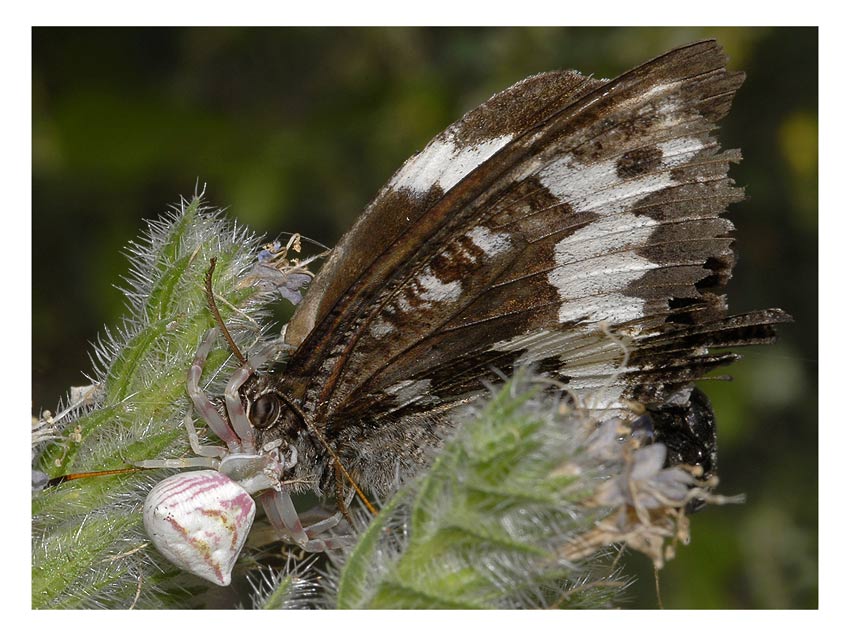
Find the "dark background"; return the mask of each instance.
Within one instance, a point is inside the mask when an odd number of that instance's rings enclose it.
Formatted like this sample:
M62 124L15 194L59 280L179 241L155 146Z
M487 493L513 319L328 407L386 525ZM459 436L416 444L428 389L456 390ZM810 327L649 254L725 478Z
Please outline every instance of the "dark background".
M795 315L796 323L783 328L781 344L749 351L732 370L737 381L705 386L718 412L722 493L747 493L747 505L710 508L692 517L692 541L662 573L662 598L668 608L797 608L817 606L817 182L817 29L652 28L244 29L37 28L33 30L33 409L53 408L69 385L85 383L90 345L103 325L116 325L123 312L123 297L115 287L128 266L122 251L152 217L205 182L208 201L260 232L296 231L332 245L399 165L447 125L497 91L532 73L569 67L604 78L614 76L677 45L714 36L728 49L731 67L749 75L721 132L725 147L742 147L745 162L732 169L736 182L746 185L750 199L732 209L738 232L739 264L728 293L732 312L778 306ZM641 578L629 595L633 607L655 607L651 567L644 557L629 557L628 568Z

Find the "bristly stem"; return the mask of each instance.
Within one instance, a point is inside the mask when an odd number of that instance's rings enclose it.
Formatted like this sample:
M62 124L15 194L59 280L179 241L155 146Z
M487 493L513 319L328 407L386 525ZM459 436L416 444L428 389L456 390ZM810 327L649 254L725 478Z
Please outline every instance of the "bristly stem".
M610 605L625 586L616 569L560 557L558 546L595 528L601 514L581 504L607 474L596 458L584 453L581 442L583 421L576 413L561 415L553 403L516 377L475 411L463 415L463 425L448 439L431 466L417 478L410 481L384 505L378 517L365 529L341 566L330 573L328 605L338 608L398 609L499 608L598 608Z
M201 339L215 323L207 307L206 291L197 283L203 279L209 257L218 257L217 295L238 311L229 324L230 335L242 347L256 339L256 325L266 320L270 295L257 286L238 284L242 276L256 260L259 242L246 230L204 208L199 199L181 204L174 212L150 224L149 233L130 246L129 308L125 321L98 341L94 357L97 365L91 377L98 389L92 402L64 413L63 430L35 447L34 468L52 479L72 473L112 470L117 474L69 481L35 492L32 498L32 608L187 608L203 604L204 585L189 574L182 574L158 555L143 532L141 511L145 495L155 481L164 476L162 470L124 472L128 463L147 459L179 457L190 452L183 420L188 404L185 378ZM211 383L223 380L234 370L236 359L223 349L210 352Z

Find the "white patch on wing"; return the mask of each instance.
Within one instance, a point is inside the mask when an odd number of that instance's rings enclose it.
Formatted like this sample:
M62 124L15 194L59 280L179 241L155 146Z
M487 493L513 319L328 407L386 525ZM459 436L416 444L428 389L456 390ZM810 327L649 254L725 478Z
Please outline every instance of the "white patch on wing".
M616 325L643 317L644 300L621 293L631 284L640 279L647 271L657 268L658 264L636 253L651 237L658 223L649 217L628 213L628 209L637 201L648 195L674 185L672 170L687 163L705 147L705 142L695 137L681 137L657 144L662 154L658 167L645 175L624 179L617 174L617 158L585 165L567 155L544 167L539 174L540 182L560 199L569 203L576 212L594 211L600 217L557 243L554 250L555 267L548 275L548 282L556 288L563 302L559 309L559 322L584 320L595 322L606 321Z
M392 395L395 399L397 408L401 408L426 397L428 397L431 386L431 379L415 380L404 380L392 385L384 390L385 394Z
M636 367L625 366L615 361L605 361L569 369L569 388L582 398L582 406L589 409L616 410L629 408L622 400L622 382L618 381L623 374L632 371L637 371Z
M417 276L416 281L422 289L420 297L426 301L445 302L453 302L459 297L462 291L462 285L460 281L452 281L448 283L444 283L435 275L429 265Z
M657 147L663 152L662 164L666 167L671 168L677 167L686 163L706 146L702 140L695 138L683 137L659 143Z
M518 335L506 340L500 341L491 346L491 350L503 352L525 351L523 362L530 363L538 361L562 349L566 342L578 335L574 332L555 332L547 330L540 330L531 333Z
M427 310L436 303L450 303L456 301L461 295L463 291L463 286L460 280L444 282L436 275L430 266L426 266L412 281L407 283L389 302L383 309L383 313L393 316L399 313L407 313ZM369 331L373 338L380 339L395 331L397 326L379 315L370 326Z
M375 320L370 327L370 333L374 339L379 339L394 331L394 326L380 318Z
M556 244L554 254L557 267L548 273L548 282L557 289L563 302L559 309L559 322L567 322L585 319L591 322L607 321L616 324L640 318L643 314L644 301L618 292L658 265L632 251L645 245L658 223L649 217L627 214L599 218Z
M622 384L620 376L637 368L624 363L624 346L628 346L629 338L621 334L614 335L606 333L597 325L585 325L568 331L555 331L543 330L517 336L493 345L491 350L509 352L523 352L517 364L531 364L552 356L557 355L563 365L562 372L568 388L579 400L583 407L610 411L609 415L614 416L628 405L621 402Z
M402 312L410 312L413 308L406 298L399 296L394 300L395 306L391 305L392 309L398 308Z
M667 92L679 86L682 82L674 82L670 83L664 83L658 84L652 87L640 96L640 100L644 102L648 102L660 93ZM678 105L678 100L670 100L668 101Z
M328 374L332 371L335 364L337 360L335 357L327 357L321 364L320 368L323 373Z
M477 226L465 234L470 238L474 244L488 256L495 256L511 248L510 234L493 232L484 226Z
M408 190L418 194L427 193L436 183L445 192L449 190L473 170L492 156L512 139L512 135L505 135L483 141L473 146L457 146L451 138L439 138L432 141L418 154L408 160L392 179L389 184L391 188Z
M614 256L613 251L639 248L644 246L659 223L650 217L631 214L621 214L601 217L558 242L554 249L555 261L559 269L573 263L580 263L601 256ZM579 265L574 269L576 273L588 272ZM563 272L564 277L571 272Z
M580 163L570 155L565 155L544 167L538 174L541 183L554 195L563 201L568 202L576 212L593 211L605 215L616 214L626 209L636 197L642 197L675 184L670 172L656 170L648 174L634 178L624 179L617 174L617 164L619 157L591 164ZM660 143L656 146L663 152L659 168L670 170L686 163L705 147L704 141L696 138L679 138Z

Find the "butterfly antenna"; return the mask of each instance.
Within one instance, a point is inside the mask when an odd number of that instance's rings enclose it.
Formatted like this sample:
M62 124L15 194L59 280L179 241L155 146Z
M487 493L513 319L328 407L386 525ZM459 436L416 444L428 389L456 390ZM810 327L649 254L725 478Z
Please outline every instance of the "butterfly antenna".
M248 361L241 352L232 338L222 318L217 306L212 289L212 281L213 273L216 267L217 259L213 256L210 260L210 266L205 275L205 291L207 304L219 328L226 340L231 350L239 362L243 365Z
M325 438L303 410L289 398L281 395L284 401L305 423L309 430L322 445L331 457L336 467L351 485L355 491L358 497L373 516L378 514L377 510L363 492L354 479L345 467L337 454L330 445Z
M299 407L289 399L285 399L286 404L297 413L305 423L310 431L326 450L339 470L354 489L357 495L372 515L377 515L377 510L368 499L345 467L336 453L321 433ZM239 350L229 333L219 312L212 289L212 278L217 259L213 256L210 260L210 265L205 277L205 289L208 306L231 349L241 364L245 364L246 359Z
M131 468L116 469L108 470L73 473L56 477L47 481L44 487L50 487L57 486L68 481L85 478L103 476L117 475L138 472L145 469L133 467Z
M322 444L331 457L338 469L352 486L358 497L373 516L378 515L377 510L365 495L361 489L345 467L338 456L320 432L312 424L308 422L308 426L310 430Z

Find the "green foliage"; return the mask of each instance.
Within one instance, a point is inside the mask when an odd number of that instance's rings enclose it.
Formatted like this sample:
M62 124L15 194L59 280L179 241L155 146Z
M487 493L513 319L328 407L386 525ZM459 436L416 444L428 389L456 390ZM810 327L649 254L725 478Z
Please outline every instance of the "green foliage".
M247 232L204 210L197 198L160 221L151 223L146 241L130 248L132 275L128 280L129 313L118 333L100 341L94 354L101 366L94 378L94 404L76 406L66 415L71 422L51 441L39 449L37 467L51 478L72 473L124 468L132 461L164 457L178 457L189 452L182 418L190 404L185 392L186 374L202 336L213 324L204 296L203 279L212 255L219 259L213 285L235 337L242 343L260 336L258 321L263 318L262 294L256 289L236 284L252 261L255 242ZM151 483L162 476L162 471L71 480L32 496L33 534L32 606L37 608L114 607L175 607L191 598L190 591L204 587L178 573L158 556L143 535L140 506ZM211 354L207 369L220 369L226 360L223 350Z
M539 399L539 391L529 390L523 378L515 378L489 400L480 412L463 415L456 435L446 443L429 470L417 480L402 487L360 537L340 568L333 602L337 608L488 608L605 607L624 585L610 569L596 568L592 562L573 562L561 555L564 547L592 529L601 516L598 511L584 505L610 466L584 451L579 441L587 438L577 413L559 413L553 402Z
M316 606L317 598L319 593L318 576L314 567L316 559L310 559L297 565L292 559L288 559L280 571L261 571L259 576L252 579L253 594L251 600L251 606L255 609L271 610L290 609L302 609Z

